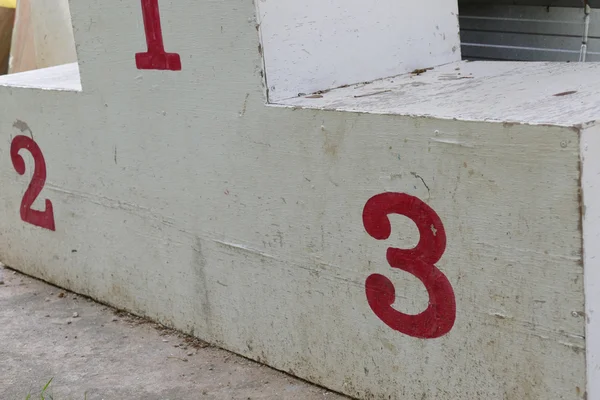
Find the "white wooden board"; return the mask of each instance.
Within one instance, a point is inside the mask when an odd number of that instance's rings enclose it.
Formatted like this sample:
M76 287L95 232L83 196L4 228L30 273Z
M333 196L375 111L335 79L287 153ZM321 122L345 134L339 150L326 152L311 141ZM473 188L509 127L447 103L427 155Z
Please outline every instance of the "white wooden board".
M586 395L586 329L580 198L580 135L590 133L598 114L596 100L578 80L570 81L581 94L555 96L558 86L547 87L550 68L524 69L530 83L521 91L482 79L475 80L461 104L474 110L453 121L448 115L460 96L447 92L446 109L432 117L442 95L421 98L422 116L411 115L402 98L417 98L422 85L409 85L379 109L365 97L346 96L338 109L325 110L328 97L343 93L334 90L319 97L267 107L252 2L160 2L165 55L155 41L146 42L140 3L109 1L71 4L83 91L62 91L0 86L0 260L10 266L113 305L152 318L269 365L361 399L583 399ZM533 102L518 115L507 112L509 102L524 105L524 95L539 99L547 95L564 103ZM419 243L416 252L391 252L386 261L388 248L409 249ZM40 195L24 195L31 181ZM430 86L460 83L438 78ZM147 7L146 27L157 20ZM507 83L515 70L508 64L504 76ZM593 68L575 67L591 78ZM496 68L488 73L492 82L499 76ZM427 80L437 68L417 78Z
M12 74L0 76L0 86L8 87L33 88L44 90L81 91L81 85L79 67L77 63L70 63L52 67Z
M479 61L475 62L462 61L433 68L418 74L411 73L375 81L365 84L352 85L318 94L283 100L277 103L285 106L315 108L329 110L415 116L472 121L504 122L524 124L541 124L573 127L598 120L600 116L600 80L596 78L600 72L600 63L502 62Z
M50 67L77 62L77 58L68 0L20 0L18 4L15 21L14 35L12 39L9 70L9 74Z
M461 60L457 2L438 0L431 1L427 6L417 6L413 0L383 0L368 2L356 0L261 0L256 2L258 13L258 27L261 37L261 49L264 53L264 64L270 100L275 102L286 98L295 97L300 93L310 93L320 90L396 75L417 69Z
M600 256L598 252L600 240L600 213L598 209L600 190L600 165L596 156L600 150L600 127L597 125L589 129L586 129L581 136L581 156L583 169L582 174L582 203L584 258L585 286L586 309L585 314L587 323L586 327L588 398L595 399L600 397L600 319L599 315L600 307L600 263Z

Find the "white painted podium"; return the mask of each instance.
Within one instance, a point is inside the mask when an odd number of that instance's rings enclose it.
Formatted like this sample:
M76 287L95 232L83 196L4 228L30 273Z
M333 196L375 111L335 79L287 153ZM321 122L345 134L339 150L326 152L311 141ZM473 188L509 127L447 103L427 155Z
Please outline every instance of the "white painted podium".
M153 319L283 371L361 399L500 399L505 400L600 399L600 126L600 64L461 62L456 4L438 1L426 11L408 1L383 1L368 7L356 1L257 2L169 1L138 1L102 0L70 2L79 63L0 77L0 260L11 267L98 300Z

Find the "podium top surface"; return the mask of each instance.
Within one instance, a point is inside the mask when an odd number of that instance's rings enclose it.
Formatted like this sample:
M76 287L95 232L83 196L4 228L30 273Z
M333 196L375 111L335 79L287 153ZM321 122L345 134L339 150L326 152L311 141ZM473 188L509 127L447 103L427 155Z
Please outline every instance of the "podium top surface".
M283 105L296 107L382 114L404 115L473 121L491 121L509 123L579 127L591 125L600 119L600 63L512 62L482 61L472 62L463 61L425 70L419 70L412 73L366 83L347 86L316 94L308 94L278 102Z
M562 126L578 128L594 125L600 120L600 63L563 63L462 61L393 77L306 94L273 103L275 105L325 110L447 119L525 124ZM0 77L0 86L28 88L42 88L50 90L80 91L79 67L75 63Z

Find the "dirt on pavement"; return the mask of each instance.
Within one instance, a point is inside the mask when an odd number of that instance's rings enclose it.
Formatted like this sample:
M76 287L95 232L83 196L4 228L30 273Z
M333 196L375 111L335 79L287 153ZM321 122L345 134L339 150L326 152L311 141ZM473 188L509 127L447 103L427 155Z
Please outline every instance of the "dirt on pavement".
M40 391L52 379L49 389L45 393L46 399L63 400L185 400L192 399L221 400L342 400L348 398L305 382L148 321L94 302L86 298L47 284L9 269L4 269L0 267L0 304L0 400L25 400L30 393L32 399L40 399Z

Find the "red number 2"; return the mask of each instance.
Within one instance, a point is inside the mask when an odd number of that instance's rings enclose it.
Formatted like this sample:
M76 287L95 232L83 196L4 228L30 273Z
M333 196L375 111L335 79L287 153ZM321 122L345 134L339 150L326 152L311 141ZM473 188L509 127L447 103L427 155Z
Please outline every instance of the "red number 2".
M177 71L181 70L181 62L179 54L175 53L166 53L164 47L159 9L158 0L141 0L145 33L148 51L144 53L137 53L135 56L137 69L164 70L168 70Z
M406 216L416 224L420 235L419 243L412 249L401 249L390 247L387 251L387 260L390 266L410 273L418 278L425 286L429 295L429 307L418 315L405 314L394 309L392 305L395 301L395 288L389 279L379 274L371 274L366 281L366 295L371 309L390 328L413 337L428 339L441 337L451 330L455 322L456 310L454 291L446 276L434 265L444 254L446 243L446 234L442 223L435 211L418 198L402 193L382 193L370 198L363 209L363 223L368 234L378 240L388 239L392 231L388 214L398 214Z
M19 151L23 149L29 151L32 155L35 163L33 176L28 188L25 193L22 200L20 210L20 215L22 220L36 226L55 231L55 225L52 202L46 198L45 205L45 211L37 211L30 208L42 190L46 180L46 164L42 153L39 147L34 140L26 136L20 135L14 138L11 144L11 159L14 167L18 174L23 175L26 170L25 162Z

